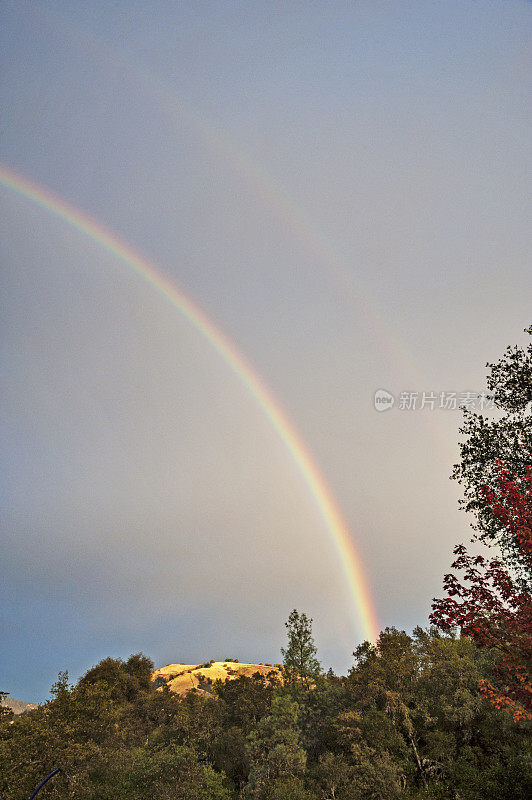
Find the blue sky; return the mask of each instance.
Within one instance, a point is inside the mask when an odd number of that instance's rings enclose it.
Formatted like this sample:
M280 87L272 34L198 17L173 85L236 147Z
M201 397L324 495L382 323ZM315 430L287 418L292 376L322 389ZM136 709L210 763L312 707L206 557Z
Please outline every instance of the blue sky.
M467 519L457 511L458 488L447 479L456 454L460 413L441 409L374 411L374 391L482 391L486 365L530 325L530 232L528 221L530 138L530 3L507 0L466 2L94 2L83 2L4 2L1 11L1 162L95 218L147 256L203 308L253 364L289 414L332 489L360 553L382 627L423 625L456 543L469 537ZM335 551L302 478L264 415L220 358L176 310L97 246L53 216L2 188L2 432L3 588L0 602L3 650L0 686L22 700L43 699L60 669L76 676L102 657L144 650L159 664L230 657L277 662L284 637L283 623L294 606L311 613L323 663L345 671L361 634L352 628L349 597Z

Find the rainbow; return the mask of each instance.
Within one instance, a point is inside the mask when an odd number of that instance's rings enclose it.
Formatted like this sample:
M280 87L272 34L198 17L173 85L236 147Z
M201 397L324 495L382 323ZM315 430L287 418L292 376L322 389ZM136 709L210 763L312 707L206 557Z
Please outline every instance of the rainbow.
M332 495L310 452L270 389L229 339L207 316L201 309L145 257L134 250L123 240L86 214L53 194L47 189L31 182L4 165L0 164L0 184L20 196L44 209L93 241L128 267L179 310L193 326L213 347L253 397L276 431L295 462L313 498L338 553L342 567L354 604L352 613L355 630L362 631L364 637L373 642L378 638L379 627L361 561L353 545L349 532Z

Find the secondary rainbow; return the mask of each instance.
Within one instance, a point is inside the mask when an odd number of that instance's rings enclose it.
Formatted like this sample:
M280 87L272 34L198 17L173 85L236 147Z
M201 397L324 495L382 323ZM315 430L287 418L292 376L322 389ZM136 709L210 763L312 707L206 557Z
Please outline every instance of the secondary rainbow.
M241 144L226 134L171 86L145 67L119 54L116 47L112 47L86 30L77 26L63 14L30 4L27 9L53 27L54 31L61 29L68 40L74 43L77 50L84 50L99 63L105 62L107 69L118 69L122 77L155 102L160 114L164 114L179 130L187 127L210 154L229 166L247 182L264 201L266 205L287 227L312 258L316 259L341 288L343 301L350 298L358 321L364 321L366 337L377 346L400 371L402 386L427 386L427 378L419 369L415 359L402 343L399 333L390 326L387 313L379 306L377 298L368 296L368 287L364 287L353 272L353 265L346 260L323 234L296 199L290 195L279 179L272 176L261 163L247 155ZM429 430L437 437L439 447L445 452L447 460L456 460L455 447L450 447L447 428L435 417L431 417Z
M270 389L266 386L259 375L223 332L208 318L206 314L153 264L124 241L88 215L72 206L43 187L33 183L4 165L0 165L0 184L51 213L98 244L126 265L181 312L195 328L215 349L253 397L273 426L293 458L314 500L338 553L354 604L352 615L356 630L372 642L378 637L379 627L361 561L351 540L350 534L333 497L310 452Z

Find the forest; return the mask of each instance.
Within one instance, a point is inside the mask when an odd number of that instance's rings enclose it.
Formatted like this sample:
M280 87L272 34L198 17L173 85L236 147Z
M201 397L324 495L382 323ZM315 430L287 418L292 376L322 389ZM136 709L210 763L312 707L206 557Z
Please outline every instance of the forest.
M64 673L53 687L51 701L11 723L6 714L0 728L0 796L5 800L27 797L43 777L59 766L63 769L42 791L42 796L80 800L142 799L193 800L256 798L263 800L391 800L395 798L525 799L532 796L530 722L516 721L506 711L494 707L479 691L480 681L489 677L496 655L488 649L477 647L470 639L417 628L412 635L391 628L382 632L376 646L365 643L355 651L354 666L344 678L320 670L307 617L294 611L289 619L283 683L275 675L243 677L214 686L212 697L191 692L182 699L164 688L157 690L151 680L152 661L138 653L125 661L107 658L90 670L72 687Z

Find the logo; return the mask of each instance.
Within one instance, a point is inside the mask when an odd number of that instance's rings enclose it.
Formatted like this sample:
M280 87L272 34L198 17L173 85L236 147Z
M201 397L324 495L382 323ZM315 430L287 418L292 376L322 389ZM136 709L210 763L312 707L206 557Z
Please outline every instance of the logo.
M374 409L380 412L388 410L392 408L394 404L395 400L394 396L389 392L383 389L378 389L374 395Z

